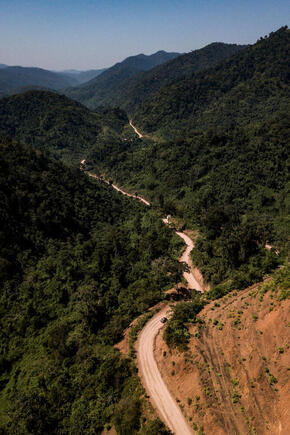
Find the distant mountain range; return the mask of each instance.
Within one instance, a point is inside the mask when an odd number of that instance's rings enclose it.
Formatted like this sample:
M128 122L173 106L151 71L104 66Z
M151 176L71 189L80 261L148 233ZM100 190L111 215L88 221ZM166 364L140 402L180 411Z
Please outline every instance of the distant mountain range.
M94 69L86 71L75 70L51 71L40 68L16 66L8 66L4 64L0 64L0 97L23 92L32 89L54 90L59 91L69 88L65 94L79 101L86 103L93 96L94 101L97 97L98 102L96 105L93 100L88 106L102 105L107 102L105 97L109 92L113 94L117 92L120 86L124 86L126 81L137 73L147 71L163 63L173 59L179 55L179 53L168 53L164 51L160 51L149 56L142 54L130 57L108 69ZM76 92L72 89L77 86Z
M8 66L4 64L0 64L0 96L9 95L23 92L29 89L39 89L60 90L71 86L75 86L88 81L105 71L105 69L83 71L73 70L62 71L60 72L46 70L41 68L16 66Z
M34 87L48 88L54 90L59 90L67 86L72 86L77 84L77 80L71 77L39 68L32 67L10 66L0 68L0 92L4 94L9 94L21 92L21 88Z
M98 106L120 107L130 113L141 103L165 86L176 80L215 65L246 47L234 44L214 43L200 49L183 55L174 52L170 53L163 51L159 51L151 55L141 54L129 57L107 69L94 69L86 71L75 70L51 71L40 68L16 66L8 66L0 63L0 97L24 92L32 89L57 91L63 93L67 96L80 102L90 108L94 108Z
M71 70L66 70L59 72L59 74L63 74L64 76L74 78L72 79L77 80L78 84L81 84L86 82L98 76L105 71L106 71L106 67L102 69L94 69L85 71L75 70L69 69Z
M140 54L136 56L132 56L127 58L123 61L114 65L101 74L85 84L66 90L64 94L86 105L91 108L104 105L117 105L113 102L115 94L116 96L121 89L126 89L128 80L142 72L148 71L157 66L165 63L181 55L178 53L170 53L163 51L159 51L151 55Z

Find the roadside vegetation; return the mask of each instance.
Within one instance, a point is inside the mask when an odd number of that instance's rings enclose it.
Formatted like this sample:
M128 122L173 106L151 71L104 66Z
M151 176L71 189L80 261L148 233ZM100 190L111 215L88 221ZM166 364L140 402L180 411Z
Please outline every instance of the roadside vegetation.
M122 337L122 333L132 320L164 297L163 289L174 284L179 272L178 256L180 241L161 221L154 211L115 192L111 188L92 181L78 170L72 170L32 149L15 142L2 140L0 147L1 228L0 233L1 326L0 371L0 431L7 434L100 433L105 424L115 422L121 433L128 434L147 426L141 418L141 388L134 364L129 358L122 358L113 345ZM128 402L136 404L132 407L125 406ZM162 267L157 267L161 260Z

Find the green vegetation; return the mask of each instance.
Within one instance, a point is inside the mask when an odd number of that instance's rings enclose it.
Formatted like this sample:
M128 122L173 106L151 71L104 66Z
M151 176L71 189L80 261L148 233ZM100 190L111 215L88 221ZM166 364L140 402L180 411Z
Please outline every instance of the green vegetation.
M192 302L177 304L163 334L168 346L186 349L189 339L187 323L196 322L196 317L206 302L221 297L235 288L241 289L260 279L281 264L289 249L289 116L289 68L288 64L289 30L283 28L219 63L229 53L227 45L209 46L206 51L183 56L147 74L140 74L144 80L134 87L125 104L135 110L136 125L151 135L139 140L128 125L127 115L122 110L101 108L93 112L63 96L43 91L33 91L0 100L0 134L14 140L3 139L0 148L0 279L2 291L0 299L1 327L0 366L0 432L11 434L59 434L100 433L104 426L114 424L120 434L148 433L167 434L160 421L146 422L142 420L141 387L131 358L122 358L113 347L132 320L163 298L163 290L180 279L181 267L176 260L181 242L161 221L155 209L174 215L189 228L195 229L198 235L192 255L194 261L211 287L206 296L195 295ZM81 159L87 159L88 168L151 200L153 207L148 208L134 200L123 197L104 184L92 181L78 169ZM135 64L144 60L142 56L119 65L95 79L99 83L104 80L102 93L114 82L120 92L122 80L149 68ZM261 301L267 291L275 292L277 301L289 298L289 265L277 270L272 283L253 293ZM173 64L181 67L167 78L175 81L151 97ZM144 315L132 333L131 344L148 316ZM84 96L94 104L95 93L83 86ZM232 321L238 326L241 321L239 311ZM269 381L272 386L278 380L269 372ZM220 331L224 326L216 319L212 322ZM232 398L235 404L241 398L235 390ZM51 156L70 164L70 170ZM158 72L156 85L148 86ZM161 52L157 63L165 60ZM135 105L149 97L139 107Z
M286 26L266 37L262 38L255 44L244 49L211 69L207 69L191 76L175 82L163 89L138 107L134 114L134 120L139 127L149 133L161 130L164 135L175 138L185 131L186 135L195 133L195 129L199 128L208 130L213 128L218 130L233 129L235 125L243 126L249 123L265 121L268 116L279 111L287 111L289 100L288 73L289 69L287 53L289 46L290 33Z
M266 242L272 244L283 256L289 248L289 184L288 180L289 136L289 99L287 50L289 46L289 32L285 27L213 68L167 87L147 104L142 105L136 116L139 125L147 131L153 131L153 139L136 140L98 153L96 149L88 157L97 172L106 174L130 190L146 194L153 204L160 207L167 213L179 216L189 227L198 229L200 234L193 252L193 259L207 281L215 286L225 281L229 288L244 288L261 279L264 274L271 272L281 260L274 249L265 251ZM216 289L216 297L224 290Z
M0 99L0 135L10 137L43 150L49 150L53 156L66 162L79 166L80 161L86 158L87 153L97 145L99 149L119 142L119 135L128 120L125 113L117 109L99 109L95 112L90 111L82 105L63 96L46 91L29 91L22 94Z
M30 147L3 139L0 146L0 220L0 280L2 289L0 303L1 322L0 373L0 431L9 434L59 434L100 433L106 423L114 422L120 433L132 434L145 426L140 419L142 405L139 399L142 392L135 369L130 359L122 358L112 345L121 338L123 329L136 317L163 297L162 288L174 283L172 274L166 269L166 264L179 266L175 259L179 244L171 231L165 227L152 210L115 192L111 188L92 181L78 170L71 170ZM161 260L163 268L156 267Z
M169 431L159 419L155 419L155 420L148 422L145 428L141 431L141 435L171 435L172 433L173 432Z
M190 335L187 327L185 323L192 323L196 321L196 316L201 310L205 304L201 295L199 294L195 294L191 302L179 303L173 307L173 314L168 322L163 336L166 343L169 347L177 347L181 350L186 350Z

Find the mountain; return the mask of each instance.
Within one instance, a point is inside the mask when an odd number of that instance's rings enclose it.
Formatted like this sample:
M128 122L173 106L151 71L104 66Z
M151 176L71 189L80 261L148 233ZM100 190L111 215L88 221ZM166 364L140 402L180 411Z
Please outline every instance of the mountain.
M152 211L134 200L123 197L108 186L92 181L78 169L73 170L33 149L6 138L0 140L0 279L1 286L0 315L0 432L9 435L17 434L101 433L105 425L115 420L119 427L126 425L130 434L147 425L141 417L141 396L143 392L139 383L136 370L129 359L121 358L120 353L113 347L131 321L161 298L163 288L174 284L167 268L156 269L160 257L163 263L178 264L173 255L176 248L173 234Z
M58 74L62 74L67 77L71 77L72 79L77 80L77 84L81 84L86 82L98 76L103 73L107 69L105 68L101 69L94 69L85 71L73 70L65 70L61 72Z
M134 122L145 134L141 141L137 139L125 147L112 147L100 154L94 151L87 157L97 172L109 176L129 191L142 193L167 214L177 215L190 227L199 231L193 252L193 259L207 281L214 285L225 282L239 288L261 279L263 274L280 260L275 255L275 251L265 252L265 244L276 247L283 257L289 248L289 204L287 199L289 192L287 160L289 161L289 52L289 29L282 28L216 66L171 84L136 109Z
M55 157L76 163L83 159L88 151L99 142L112 141L114 136L118 136L124 125L128 123L126 114L117 109L108 110L101 109L93 113L79 103L52 92L36 90L0 99L0 134L14 138L24 143L32 144L39 148L50 151Z
M229 127L234 124L246 124L255 120L259 121L281 109L287 110L289 102L289 66L288 61L289 51L290 31L285 27L265 38L261 38L256 44L243 50L210 70L203 71L173 83L162 90L136 109L134 119L138 127L148 132L159 130L179 130L184 127L188 129L205 128Z
M131 78L122 82L121 86L108 91L102 103L109 106L119 107L127 111L127 113L132 113L142 101L149 99L163 87L179 79L197 72L214 66L223 60L231 56L246 47L241 45L218 43L213 43L201 49L193 51L189 53L181 55L173 59L155 67L148 71L138 73Z
M0 64L0 69L5 68L7 68L7 65L3 64Z
M98 106L107 105L107 94L115 92L127 82L127 80L140 72L149 70L178 56L178 53L168 53L164 51L159 51L154 54L148 55L140 54L136 56L132 56L127 58L123 61L114 65L113 67L109 68L97 77L85 84L66 90L65 94L70 97L75 99L91 108Z
M27 87L40 87L55 90L59 90L63 88L77 84L78 82L75 78L66 76L40 68L15 66L8 66L4 68L0 68L0 92L2 95L16 93L20 88Z

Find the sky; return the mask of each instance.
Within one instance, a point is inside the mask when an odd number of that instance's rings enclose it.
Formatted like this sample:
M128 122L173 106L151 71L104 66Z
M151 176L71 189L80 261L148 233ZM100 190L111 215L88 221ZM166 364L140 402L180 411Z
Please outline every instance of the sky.
M78 69L82 70L108 67L127 57L141 53L151 54L159 50L173 51L183 53L200 48L212 42L244 43L254 43L258 38L289 24L289 0L0 0L0 62L9 65L36 66L51 70Z

